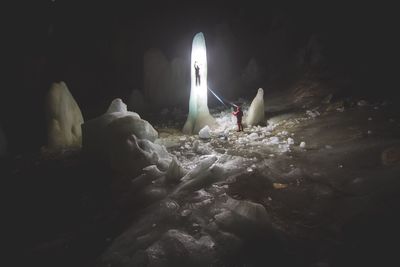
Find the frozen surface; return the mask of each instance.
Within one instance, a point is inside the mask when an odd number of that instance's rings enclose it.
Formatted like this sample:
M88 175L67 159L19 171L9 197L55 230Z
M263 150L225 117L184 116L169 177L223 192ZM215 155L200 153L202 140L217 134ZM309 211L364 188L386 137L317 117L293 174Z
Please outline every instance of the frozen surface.
M81 125L84 121L79 107L64 82L53 83L46 97L46 101L45 105L47 124L47 148L51 150L57 150L67 148L80 147L82 143L82 136Z

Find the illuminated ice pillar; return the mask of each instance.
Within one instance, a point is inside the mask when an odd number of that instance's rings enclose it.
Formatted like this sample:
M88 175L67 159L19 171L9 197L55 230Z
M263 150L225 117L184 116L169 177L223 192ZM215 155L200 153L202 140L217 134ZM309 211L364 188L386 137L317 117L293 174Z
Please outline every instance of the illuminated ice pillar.
M195 34L192 45L191 60L191 88L189 104L189 112L187 120L183 128L183 132L186 134L198 133L200 129L207 125L212 128L216 125L215 119L210 115L207 103L207 91L208 93L207 84L207 60L205 40L202 32ZM195 66L196 64L199 68L200 83L196 82L196 73Z

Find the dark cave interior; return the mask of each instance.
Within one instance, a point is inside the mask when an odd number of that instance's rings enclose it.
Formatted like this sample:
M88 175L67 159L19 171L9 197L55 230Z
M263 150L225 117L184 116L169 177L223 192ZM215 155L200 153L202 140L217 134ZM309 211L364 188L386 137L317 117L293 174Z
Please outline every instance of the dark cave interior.
M396 8L380 3L325 3L314 1L294 4L266 2L256 4L248 2L157 1L73 2L53 0L10 6L6 26L6 67L0 98L0 168L5 184L7 235L11 260L17 266L30 264L41 266L351 266L385 266L400 262L396 254L399 234L400 158L400 123L395 61ZM102 115L113 100L118 97L158 131L158 139L149 141L165 146L170 162L171 154L187 172L196 168L194 164L216 155L216 167L197 177L198 183L183 180L168 182L168 170L163 178L142 182L150 171L127 175L75 148L50 153L45 151L48 138L46 97L53 82L64 81L78 105L85 123ZM265 120L257 127L248 126L242 134L230 129L213 133L205 142L196 134L184 135L181 131L189 107L191 44L194 34L204 32L207 49L208 86L226 99L242 103L246 111L258 88L264 88ZM211 113L220 123L229 120L230 113L209 92L208 103ZM134 139L142 150L147 146ZM205 179L214 175L216 180Z

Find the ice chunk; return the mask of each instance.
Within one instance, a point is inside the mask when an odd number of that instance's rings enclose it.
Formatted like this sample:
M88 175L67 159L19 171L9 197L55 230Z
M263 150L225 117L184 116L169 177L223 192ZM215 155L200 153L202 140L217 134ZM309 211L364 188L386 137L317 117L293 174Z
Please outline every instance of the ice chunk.
M52 149L61 149L69 147L80 147L82 143L82 136L81 125L83 122L83 118L79 107L64 82L53 83L46 97L46 101L45 105L46 109L47 125L47 148Z
M286 131L282 131L278 133L278 135L283 136L287 136L288 134L288 132Z
M248 135L248 138L253 141L257 139L258 138L259 138L258 134L256 133L252 133Z
M176 157L173 157L171 162L166 173L166 177L167 181L172 182L176 182L180 180L180 178L184 176L187 172L180 164Z
M275 136L273 136L267 139L266 140L267 144L273 144L271 145L278 144L279 144L279 138Z
M112 168L122 173L134 176L139 175L144 167L151 165L155 165L161 171L166 172L171 162L172 158L165 149L165 148L161 146L144 139L139 139L133 134L125 137L124 136L112 135L107 139L108 144L107 150L104 150L104 154L105 160L109 162Z
M303 141L302 141L299 146L301 148L305 148L306 147L306 143Z
M127 112L127 105L119 98L115 98L111 103L106 113L121 112Z
M286 152L290 151L290 145L286 144L279 144L278 147L280 151L280 152L284 153L282 152Z
M289 145L293 145L294 143L294 139L289 137L287 140L287 144Z
M143 172L146 176L147 175L154 177L159 177L163 175L164 173L159 170L156 165L150 165L144 168L143 167Z
M210 129L211 128L207 125L203 127L199 132L199 137L202 139L207 139L211 138Z
M263 96L264 98L264 93L262 88L259 88L256 96L253 100L248 111L248 113L246 119L246 124L249 125L256 125L264 122L265 116L264 105L264 101Z
M190 171L180 180L185 181L192 179L198 175L201 172L209 168L210 167L216 162L217 158L215 155L211 155L213 156L208 156L206 157L197 164L197 166Z
M205 40L202 32L195 34L192 45L191 60L191 89L189 103L189 112L187 120L183 128L183 132L187 134L196 133L206 125L210 127L216 127L215 119L210 115L207 103L208 84L207 83L207 61ZM199 67L199 79L196 78L196 74L195 65Z
M169 164L170 158L164 147L150 142L155 140L158 136L157 131L146 121L141 119L137 113L131 112L114 112L110 113L106 113L99 117L88 121L82 125L83 137L83 148L85 152L90 154L95 158L101 159L111 163L112 166L118 170L130 173L149 165L155 164L164 170L168 168Z

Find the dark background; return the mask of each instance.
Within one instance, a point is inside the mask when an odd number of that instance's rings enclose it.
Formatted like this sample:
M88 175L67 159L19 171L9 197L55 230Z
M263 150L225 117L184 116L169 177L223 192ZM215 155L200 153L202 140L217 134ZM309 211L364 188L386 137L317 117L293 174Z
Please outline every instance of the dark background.
M0 121L8 140L8 148L10 155L38 149L45 141L44 97L52 81L65 81L80 107L85 119L90 119L102 113L113 98L119 97L125 100L133 89L143 90L143 54L150 48L159 48L169 60L177 56L189 58L191 41L195 33L201 31L205 33L209 60L210 84L221 88L224 82L217 78L222 70L218 50L213 48L221 32L226 33L226 54L230 56L224 66L229 68L228 78L238 76L252 57L256 59L266 78L258 85L280 90L273 82L291 80L289 68L295 61L297 50L306 44L312 35L316 35L323 50L324 64L331 73L352 80L354 85L347 93L364 96L390 98L396 95L398 87L394 82L396 75L394 51L397 28L395 7L378 3L300 2L295 4L263 2L255 4L250 1L232 2L213 2L191 1L182 2L164 1L160 3L156 1L58 1L42 1L20 2L4 10L8 13L4 25L7 29L3 35L6 46L4 61L6 65L0 99Z

